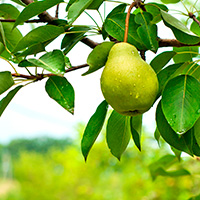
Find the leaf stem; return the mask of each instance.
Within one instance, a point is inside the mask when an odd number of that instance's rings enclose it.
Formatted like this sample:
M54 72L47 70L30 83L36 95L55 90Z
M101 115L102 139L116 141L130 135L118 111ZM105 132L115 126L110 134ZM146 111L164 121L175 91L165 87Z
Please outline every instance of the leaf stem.
M10 62L6 59L5 58L0 56L0 58L4 60L9 63L11 67L12 67L16 74L19 74L15 68L11 63L12 62Z
M96 25L100 31L100 28L96 21L94 19L88 12L84 11L92 20Z
M189 11L183 1L184 0L181 0L182 5L183 5L187 12L188 14L189 12Z
M32 76L33 75L27 67L25 67L25 68L30 75Z
M104 21L106 18L106 2L104 2Z
M103 24L104 20L99 10L97 10L98 13L101 19L101 20Z
M186 73L186 75L189 74L189 73L192 69L200 60L195 60L197 61L193 61L193 63L191 67L190 67ZM191 76L200 66L198 65L195 70L190 73Z

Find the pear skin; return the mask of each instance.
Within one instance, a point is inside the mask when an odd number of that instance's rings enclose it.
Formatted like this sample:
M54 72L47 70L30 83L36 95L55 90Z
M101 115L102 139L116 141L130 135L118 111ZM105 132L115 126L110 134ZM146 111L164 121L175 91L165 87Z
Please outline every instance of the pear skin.
M113 108L114 110L123 115L130 116L134 116L145 112L150 109L150 108L154 102L158 92L158 81L157 76L152 67L143 60L138 53L137 49L134 46L124 42L122 42L114 45L111 49L104 69L101 76L101 89L105 99Z

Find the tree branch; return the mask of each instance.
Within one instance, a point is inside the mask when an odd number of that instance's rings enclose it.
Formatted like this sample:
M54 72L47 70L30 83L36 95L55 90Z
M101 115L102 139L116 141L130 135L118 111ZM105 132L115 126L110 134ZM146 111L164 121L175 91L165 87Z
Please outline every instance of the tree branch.
M100 44L86 37L85 37L80 41L85 44L91 48L93 49L98 45Z
M49 73L47 74L42 74L32 75L28 75L16 73L12 73L12 76L15 77L20 78L24 78L26 79L38 81L43 79L47 77L54 76L56 76L56 74ZM66 73L77 70L78 69L84 68L90 65L87 64L84 64L76 66L66 69L65 72Z
M39 19L34 19L32 20L28 20L24 22L26 23L36 23L45 22L43 20ZM0 19L0 22L14 22L17 20L13 19Z
M159 47L177 47L192 46L200 46L200 42L196 44L191 44L193 45L189 44L186 44L182 43L175 39L159 39Z

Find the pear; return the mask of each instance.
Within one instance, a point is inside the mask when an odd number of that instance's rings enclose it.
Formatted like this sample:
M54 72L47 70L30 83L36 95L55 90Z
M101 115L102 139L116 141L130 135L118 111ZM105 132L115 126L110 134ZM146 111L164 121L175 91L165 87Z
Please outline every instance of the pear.
M157 76L152 67L143 60L138 53L137 49L134 46L124 42L114 44L109 53L108 58L101 76L101 89L106 101L112 106L114 110L123 115L130 116L134 116L145 112L150 109L156 98L158 90L158 81Z

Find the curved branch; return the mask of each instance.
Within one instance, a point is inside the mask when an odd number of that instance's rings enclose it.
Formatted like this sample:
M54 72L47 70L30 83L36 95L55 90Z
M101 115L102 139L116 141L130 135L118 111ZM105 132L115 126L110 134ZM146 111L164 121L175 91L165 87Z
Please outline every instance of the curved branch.
M136 7L137 8L141 6L142 2L141 0L134 0L136 1L132 2L133 3L129 6L125 21L125 29L124 38L124 42L127 42L128 38L129 21L130 15L130 14L133 7ZM143 9L145 9L144 6Z
M133 7L136 6L136 2L135 1L133 2L132 3L129 7L128 11L126 15L125 24L125 29L124 38L124 42L127 42L128 38L129 23L130 14Z

